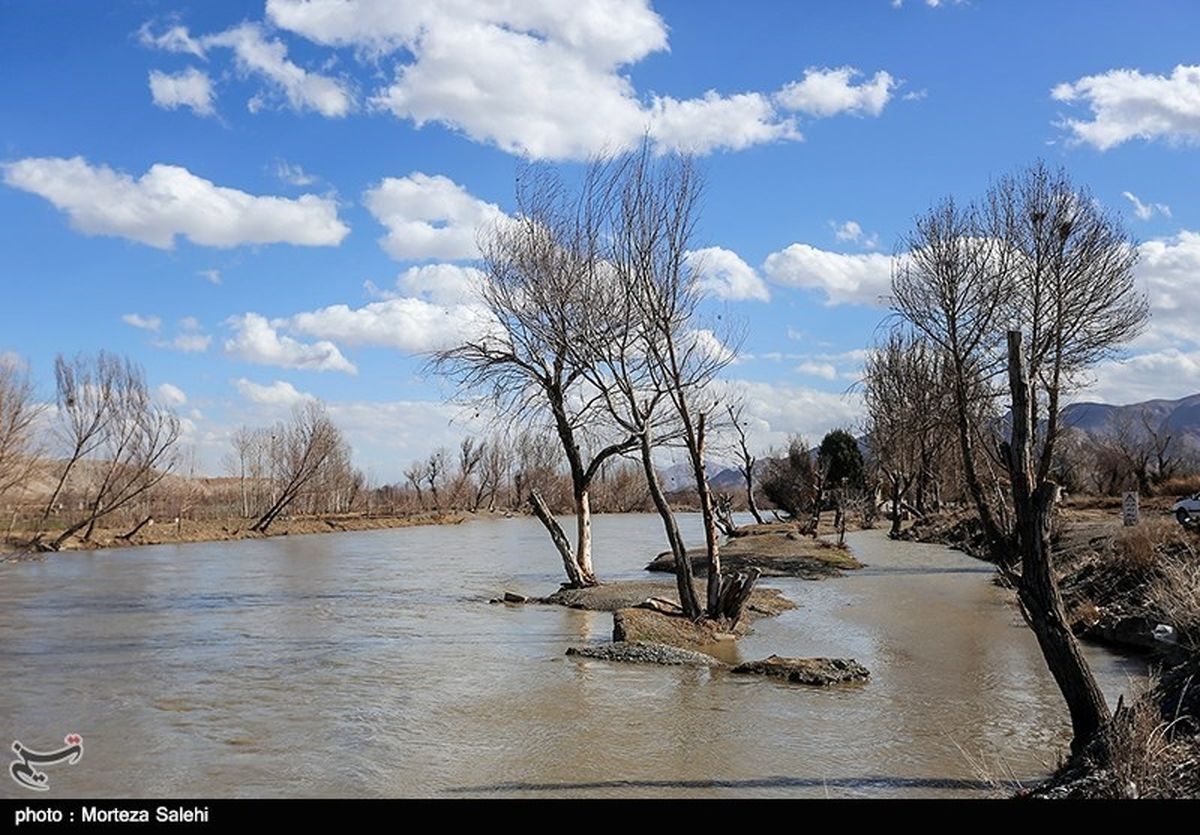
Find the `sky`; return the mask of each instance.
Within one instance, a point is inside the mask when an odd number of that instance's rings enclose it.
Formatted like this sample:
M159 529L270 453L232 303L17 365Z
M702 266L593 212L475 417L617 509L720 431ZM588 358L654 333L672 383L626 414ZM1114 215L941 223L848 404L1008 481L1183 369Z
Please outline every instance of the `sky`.
M732 3L709 0L276 0L241 2L0 0L0 279L4 290L0 356L26 365L51 400L54 356L109 349L137 359L160 400L178 411L202 469L216 473L235 427L271 423L307 397L321 398L349 437L358 463L376 483L398 480L408 462L481 427L445 384L425 373L423 353L447 345L480 322L472 297L477 230L513 212L515 177L531 161L577 174L586 159L649 139L659 151L695 154L706 188L692 256L708 291L707 306L745 331L740 358L724 374L746 399L753 443L761 447L860 423L857 381L864 352L886 319L890 263L913 219L942 196L974 199L995 179L1041 158L1069 173L1122 218L1141 250L1136 276L1151 300L1152 324L1120 360L1098 367L1086 398L1120 403L1200 393L1200 204L1196 199L1200 135L1200 5L1187 1L878 0Z

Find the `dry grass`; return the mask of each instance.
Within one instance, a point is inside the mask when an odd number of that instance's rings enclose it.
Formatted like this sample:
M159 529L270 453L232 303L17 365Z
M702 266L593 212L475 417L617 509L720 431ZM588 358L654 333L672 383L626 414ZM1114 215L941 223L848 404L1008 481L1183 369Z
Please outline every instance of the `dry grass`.
M1176 497L1189 496L1200 492L1200 473L1183 476L1179 476L1166 480L1158 486L1157 491L1159 495Z
M1152 677L1145 693L1115 719L1107 734L1108 763L1095 787L1098 797L1115 798L1196 798L1200 793L1200 740L1192 732L1193 717L1176 717L1166 720L1161 716L1157 699L1152 696L1158 684Z
M1160 562L1157 575L1148 586L1147 597L1149 602L1165 621L1175 627L1179 644L1192 653L1200 652L1200 556L1194 551L1190 554L1166 556Z

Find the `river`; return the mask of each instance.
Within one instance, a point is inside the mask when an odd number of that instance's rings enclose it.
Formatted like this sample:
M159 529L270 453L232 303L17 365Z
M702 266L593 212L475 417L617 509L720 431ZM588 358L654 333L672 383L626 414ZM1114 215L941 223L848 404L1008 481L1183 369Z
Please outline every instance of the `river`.
M867 569L826 581L773 580L800 608L761 622L737 648L742 657L821 655L854 657L873 673L867 685L820 690L705 670L617 664L564 657L568 644L607 639L612 615L548 607L488 605L504 589L544 595L558 586L558 560L537 521L522 518L433 527L57 554L42 562L0 564L0 713L5 750L14 738L35 749L53 749L69 731L83 735L85 753L79 764L47 766L51 791L38 796L2 778L0 797L75 796L970 796L1002 794L1048 773L1069 739L1067 715L1030 632L984 565L938 546L889 543L880 531L850 533L847 540ZM612 515L595 519L596 567L605 579L644 578L641 566L663 546L655 515ZM1112 702L1144 673L1145 663L1089 646L1087 654ZM700 542L698 519L683 516L685 536Z

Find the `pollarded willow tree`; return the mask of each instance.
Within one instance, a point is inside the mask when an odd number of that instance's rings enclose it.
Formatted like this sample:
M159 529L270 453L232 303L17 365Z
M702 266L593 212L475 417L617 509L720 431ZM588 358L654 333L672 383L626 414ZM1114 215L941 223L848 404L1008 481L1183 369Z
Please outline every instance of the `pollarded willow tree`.
M463 395L484 398L503 420L525 427L545 427L558 439L570 473L577 534L573 547L535 488L530 491L531 504L559 550L570 587L585 587L598 583L592 557L590 490L605 461L637 447L638 438L614 430L577 359L576 343L601 309L602 230L611 196L603 186L603 166L592 166L580 189L569 190L551 170L531 168L517 178L517 216L481 231L480 245L484 278L479 289L479 299L488 316L483 331L433 355L431 368L456 382Z

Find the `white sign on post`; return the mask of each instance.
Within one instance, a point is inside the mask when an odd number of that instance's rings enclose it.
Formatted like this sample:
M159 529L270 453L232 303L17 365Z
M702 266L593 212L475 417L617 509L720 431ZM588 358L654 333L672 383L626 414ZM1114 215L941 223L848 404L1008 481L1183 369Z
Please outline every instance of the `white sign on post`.
M1124 527L1136 526L1140 520L1139 493L1136 491L1125 492L1123 499L1123 515Z

